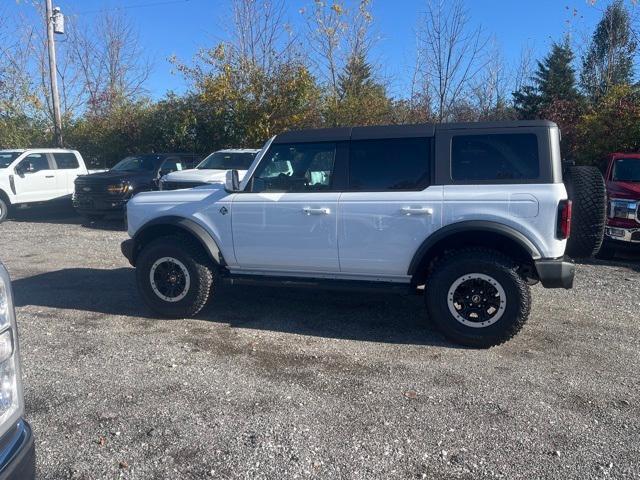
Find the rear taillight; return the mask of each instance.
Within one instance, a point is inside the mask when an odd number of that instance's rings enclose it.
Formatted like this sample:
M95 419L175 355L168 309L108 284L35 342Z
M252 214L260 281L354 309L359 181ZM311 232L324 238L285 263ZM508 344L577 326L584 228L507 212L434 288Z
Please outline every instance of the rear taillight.
M559 205L558 213L557 237L560 239L565 239L569 238L571 231L572 207L572 200L562 200Z

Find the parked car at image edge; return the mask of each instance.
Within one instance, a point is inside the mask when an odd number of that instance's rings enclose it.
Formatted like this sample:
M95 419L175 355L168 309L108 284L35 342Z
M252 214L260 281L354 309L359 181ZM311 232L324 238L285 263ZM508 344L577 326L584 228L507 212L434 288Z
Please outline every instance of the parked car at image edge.
M613 258L617 250L635 250L640 251L640 153L613 153L608 156L604 163L603 168L606 183L608 202L608 214L604 245L599 256L603 258Z
M211 183L224 183L227 170L238 170L240 180L242 178L252 163L260 149L225 149L214 152L207 157L193 169L172 172L160 179L160 190L173 190L197 187Z
M24 409L24 403L22 387L21 368L18 336L10 278L4 266L0 262L0 375L1 379L0 388L0 480L25 480L35 478L35 452L34 439L30 425L23 419Z
M531 301L529 285L539 282L546 288L572 288L575 271L574 263L564 256L571 225L572 205L562 178L559 128L547 120L513 122L344 128L290 132L274 137L265 146L240 184L237 172L229 171L225 187L216 185L187 190L139 194L127 204L129 239L122 244L122 251L136 269L137 286L145 302L160 315L179 318L196 315L218 291L211 287L218 282L419 292L419 286L426 285L424 296L429 317L451 341L484 348L506 341L520 330L529 316Z
M143 191L157 190L159 181L162 176L177 170L191 169L202 157L191 153L154 153L148 154L134 155L127 157L107 171L78 177L75 181L75 191L73 197L73 205L78 213L92 219L98 219L110 214L123 215L126 203L135 195Z
M56 149L17 149L15 150L0 150L0 223L6 219L12 208L66 199L70 198L74 191L74 181L80 175L86 175L88 171L80 153L74 150Z

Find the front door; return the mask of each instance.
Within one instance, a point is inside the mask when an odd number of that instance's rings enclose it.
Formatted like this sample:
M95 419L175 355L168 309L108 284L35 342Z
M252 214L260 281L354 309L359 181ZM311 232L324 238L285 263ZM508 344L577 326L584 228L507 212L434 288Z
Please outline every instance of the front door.
M17 166L14 178L16 195L16 203L24 203L46 201L56 198L58 195L57 172L51 164L47 154L43 153L33 153L26 156Z
M232 206L233 241L237 266L240 270L268 273L294 274L298 271L339 272L337 237L337 206L340 193L334 191L334 169L336 157L336 143L302 143L298 144L273 144L247 184L245 192L235 195Z

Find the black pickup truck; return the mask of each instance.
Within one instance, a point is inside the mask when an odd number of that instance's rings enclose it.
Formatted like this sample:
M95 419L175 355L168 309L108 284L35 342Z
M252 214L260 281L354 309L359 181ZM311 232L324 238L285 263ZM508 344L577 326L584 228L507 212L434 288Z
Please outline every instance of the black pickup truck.
M172 172L191 168L201 160L202 156L192 153L155 153L151 154L134 155L127 157L107 171L78 177L75 181L75 189L73 197L74 207L78 213L92 219L102 218L109 214L123 215L127 201L139 192L157 190L160 178L165 175Z

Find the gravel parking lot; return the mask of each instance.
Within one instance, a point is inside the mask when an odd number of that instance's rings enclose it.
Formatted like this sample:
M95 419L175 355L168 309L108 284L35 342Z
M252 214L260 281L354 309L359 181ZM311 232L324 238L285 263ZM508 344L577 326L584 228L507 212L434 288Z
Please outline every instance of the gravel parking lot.
M24 211L0 227L0 256L14 278L26 400L26 415L36 434L38 475L40 479L337 478L578 478L640 478L640 260L579 264L574 291L545 290L536 285L531 319L521 334L505 345L488 350L463 349L448 343L427 324L421 298L241 287L222 289L213 303L198 319L179 321L154 318L136 294L133 270L119 252L119 243L127 236L119 222L85 224L68 209Z

